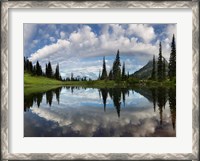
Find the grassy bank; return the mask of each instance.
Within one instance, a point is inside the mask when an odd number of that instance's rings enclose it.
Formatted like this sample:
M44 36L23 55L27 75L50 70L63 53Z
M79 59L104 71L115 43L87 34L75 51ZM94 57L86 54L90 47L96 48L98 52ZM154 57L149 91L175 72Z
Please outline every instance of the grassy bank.
M24 76L24 84L25 86L36 85L60 85L64 83L62 81L54 80L56 79L51 79L46 77L40 76L31 76L31 74L25 73Z
M112 88L117 87L121 88L140 87L169 87L177 85L175 83L168 80L161 82L154 81L150 80L139 80L134 78L130 78L126 81L114 82L116 81L110 80L103 80L83 81L59 81L54 79L50 79L45 77L39 76L41 77L36 76L32 76L29 74L25 73L24 78L24 83L26 90L44 90L53 88L61 86L80 86L84 87L103 88Z
M47 78L46 77L38 76L32 76L31 74L25 73L24 76L24 94L27 95L34 93L42 92L40 93L42 93L52 89L58 88L58 87L62 86L63 82L61 81L56 80Z

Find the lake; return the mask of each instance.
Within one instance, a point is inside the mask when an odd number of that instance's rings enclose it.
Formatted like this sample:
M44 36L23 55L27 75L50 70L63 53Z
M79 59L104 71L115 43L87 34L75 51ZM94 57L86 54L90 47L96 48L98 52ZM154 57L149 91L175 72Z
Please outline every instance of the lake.
M67 87L60 87L42 92L26 92L28 87L25 88L24 99L24 136L27 137L176 137L176 88L137 88L133 89L121 88L103 88L101 89L95 88L71 87L65 86Z

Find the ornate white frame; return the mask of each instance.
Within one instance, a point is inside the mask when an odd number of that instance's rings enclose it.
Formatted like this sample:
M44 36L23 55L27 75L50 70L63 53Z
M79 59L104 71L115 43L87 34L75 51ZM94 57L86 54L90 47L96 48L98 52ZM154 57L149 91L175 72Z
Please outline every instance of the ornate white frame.
M46 160L63 160L82 159L91 160L89 159L98 160L112 160L117 159L130 160L143 159L147 160L154 159L179 159L183 160L187 159L192 160L199 160L199 6L198 1L162 1L158 2L148 1L98 1L85 1L81 2L71 1L45 1L41 2L35 1L9 1L5 2L1 2L1 65L1 156L1 160L35 160L39 159ZM192 128L193 132L192 145L192 153L167 153L163 154L143 153L139 153L115 154L111 153L107 154L99 154L89 153L85 154L57 153L47 153L43 154L39 153L38 154L24 153L14 154L8 152L8 87L8 54L9 50L8 45L8 8L45 8L191 8L193 13L193 38L192 42L193 46L192 48L193 52L193 89L192 87L193 95L193 102L192 115L193 121Z

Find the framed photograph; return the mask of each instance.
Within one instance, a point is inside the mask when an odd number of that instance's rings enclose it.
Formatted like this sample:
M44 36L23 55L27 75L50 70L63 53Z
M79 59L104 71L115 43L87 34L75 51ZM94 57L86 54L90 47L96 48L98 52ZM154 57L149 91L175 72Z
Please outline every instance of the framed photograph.
M132 160L168 159L199 160L199 3L195 1L146 2L132 1L86 1L82 2L70 1L45 1L41 2L35 1L9 1L1 3L1 117L1 160L67 160L76 159L111 160L115 159Z

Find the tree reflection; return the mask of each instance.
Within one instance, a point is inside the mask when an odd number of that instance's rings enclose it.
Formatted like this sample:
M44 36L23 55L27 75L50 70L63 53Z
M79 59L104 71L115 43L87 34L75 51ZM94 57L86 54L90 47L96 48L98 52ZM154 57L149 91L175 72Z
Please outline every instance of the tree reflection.
M47 91L46 94L46 103L50 105L51 107L53 96L53 91L51 90L49 91Z
M29 109L34 105L32 104L36 103L38 107L39 108L43 98L43 95L46 95L46 103L49 104L50 107L52 105L53 95L54 93L56 97L56 99L59 105L60 99L60 94L62 87L60 87L55 89L54 89L46 91L47 92L42 92L27 94L29 95L24 95L24 112L29 111Z
M58 88L57 87L54 91L54 92L56 95L56 99L59 105L60 101L60 93L62 89L62 87Z
M43 93L39 93L36 95L37 99L36 102L37 100L37 106L39 107L41 102L42 102Z
M112 102L113 102L113 106L116 110L118 118L119 116L120 118L121 106L122 103L125 108L126 104L126 97L128 97L131 91L134 95L134 91L135 91L149 100L152 104L154 112L158 111L160 116L159 117L159 121L161 126L163 123L163 111L164 111L167 100L169 101L169 105L171 118L173 129L175 129L176 119L176 90L175 88L171 88L167 89L167 88L160 87L158 88L144 89L140 89L134 90L136 89L120 88L102 88L98 89L100 100L102 97L102 100L104 112L106 112L108 98L109 96ZM65 87L61 87L43 92L36 93L32 93L28 95L24 95L24 110L25 112L29 110L33 105L35 102L39 108L43 98L43 96L46 96L46 102L50 107L52 104L53 98L53 96L59 105L60 101L60 96L62 88L64 88L69 91L73 94L75 90L85 89L87 88L77 87L71 87L67 86Z
M171 116L172 123L173 129L175 129L176 123L176 89L174 88L170 88L168 92L169 98L169 104Z
M30 107L34 106L33 105L33 97L31 96L25 96L24 94L24 109L25 113L27 111L29 111Z
M167 100L166 97L166 88L160 87L157 89L157 103L159 111L160 117L160 125L162 125L163 119L163 108L165 107L166 101Z
M118 117L120 117L121 105L121 98L122 100L125 108L126 95L129 95L129 90L125 88L102 88L98 90L100 91L99 92L101 96L100 95L100 99L102 97L103 99L104 111L106 111L106 104L108 96L109 95L113 102L114 106L116 109Z
M151 90L152 94L153 108L155 113L156 109L156 88L153 88Z
M106 111L106 103L108 95L108 90L105 88L104 88L100 89L100 90L103 100L104 107L104 111Z
M119 117L120 117L121 105L121 90L118 88L114 88L113 91L113 102L117 112L118 116Z

